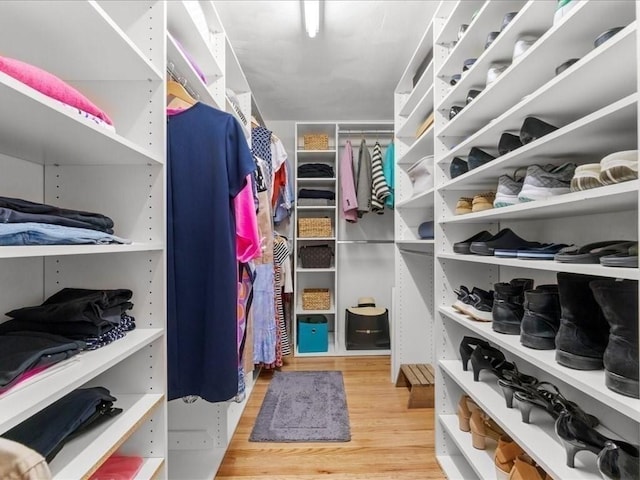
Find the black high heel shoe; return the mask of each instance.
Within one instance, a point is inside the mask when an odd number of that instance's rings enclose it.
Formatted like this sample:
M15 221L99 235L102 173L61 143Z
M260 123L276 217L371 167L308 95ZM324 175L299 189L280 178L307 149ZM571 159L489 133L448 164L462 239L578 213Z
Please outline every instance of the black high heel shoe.
M479 338L468 336L464 336L460 344L459 349L461 358L463 370L466 371L468 370L468 361L472 354L475 348L479 346L490 347L488 342Z
M615 480L636 479L640 478L640 461L638 448L632 446L629 449L629 445L623 442L619 445L616 441L606 441L605 446L598 455L597 463L599 471L606 480Z
M478 381L480 372L485 369L490 371L499 378L505 378L506 372L518 371L513 363L507 361L503 353L495 347L480 345L473 351L470 358L473 371L474 381Z
M555 426L556 433L561 440L565 448L567 456L567 466L571 468L575 467L575 455L580 451L587 450L595 454L601 453L603 449L607 448L607 442L613 443L624 451L635 457L637 473L638 446L619 440L615 440L604 436L588 425L580 418L567 412L563 412L556 421ZM626 477L622 476L618 478L639 478L637 477Z
M514 393L518 391L527 391L527 390L535 387L539 382L537 378L519 372L514 364L514 370L503 370L503 377L498 379L498 383L503 393L507 408L513 408L513 403Z
M531 411L534 406L541 409L550 415L553 419L557 419L561 415L566 412L578 418L590 427L594 427L599 424L599 420L594 416L586 413L574 402L568 400L562 395L557 387L548 382L541 382L532 387L519 390L514 392L514 396L518 401L519 408L521 412L523 422L529 424Z

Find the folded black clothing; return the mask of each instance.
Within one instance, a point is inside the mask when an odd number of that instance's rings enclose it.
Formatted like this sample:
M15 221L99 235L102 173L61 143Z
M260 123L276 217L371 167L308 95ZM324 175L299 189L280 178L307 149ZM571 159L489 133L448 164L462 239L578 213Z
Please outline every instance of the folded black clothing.
M326 199L335 200L335 192L329 190L309 189L300 189L298 193L298 198L307 198Z
M3 434L3 438L15 441L27 446L41 454L49 462L57 455L67 441L113 417L123 411L119 408L114 408L113 404L116 400L105 387L91 387L73 391Z
M28 321L51 322L90 322L96 325L106 325L107 323L118 324L120 320L120 316L134 305L128 301L132 298L132 291L127 289L103 290L97 290L70 288L64 288L46 300L40 306L26 307L10 311L6 315L12 318Z
M9 387L25 372L37 367L49 366L78 354L85 347L85 343L79 340L73 340L57 335L41 332L10 332L0 336L0 388L5 389Z
M298 178L333 178L335 175L334 170L332 166L328 164L318 163L306 163L298 166Z
M136 327L134 318L124 314L123 313L120 324L112 328L108 331L96 337L86 337L83 339L86 344L86 350L96 350L124 337L126 333L135 329Z
M29 222L49 224L62 226L88 229L100 231L106 233L113 234L113 229L109 228L108 229L100 228L91 223L79 220L54 215L44 214L38 214L22 212L8 208L0 207L0 223L25 223Z
M84 222L93 225L93 229L112 234L114 223L112 219L104 215L96 213L66 209L50 205L32 202L26 200L7 197L0 197L0 207L14 210L18 212L25 213L47 215L51 215ZM42 224L47 222L38 222Z

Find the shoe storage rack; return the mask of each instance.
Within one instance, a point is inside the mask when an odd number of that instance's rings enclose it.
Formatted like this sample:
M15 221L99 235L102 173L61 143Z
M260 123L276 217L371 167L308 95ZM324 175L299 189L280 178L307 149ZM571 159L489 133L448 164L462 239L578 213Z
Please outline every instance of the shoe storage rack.
M566 368L555 361L555 350L533 350L520 345L519 336L494 333L489 322L476 322L452 309L460 285L492 290L495 283L523 277L534 279L535 285L557 283L557 272L581 273L606 278L639 279L638 268L614 268L593 264L564 264L548 260L507 259L454 253L452 245L486 229L493 234L508 227L527 240L582 245L605 239L638 239L638 180L626 182L516 205L454 216L456 200L496 189L499 176L533 164L596 163L610 152L637 149L638 130L636 2L577 1L554 21L557 3L517 0L483 2L442 2L402 79L411 79L428 43L433 42L433 99L426 99L431 89L419 85L425 92L416 109L426 101L436 106L433 139L435 188L432 202L435 225L435 245L417 240L413 228L419 220L406 215L401 202L396 213L396 305L410 303L413 315L420 315L424 350L436 367L436 456L449 479L496 478L492 450L473 449L470 434L459 431L456 413L459 398L466 393L554 479L600 479L595 455L588 452L577 453L574 469L567 467L565 449L555 432L553 418L540 410L533 409L530 424L522 423L519 408L508 409L495 377L484 370L476 383L471 370L463 371L458 348L463 336L479 337L500 349L520 371L556 385L565 396L599 419L601 433L637 444L640 436L640 400L615 393L606 387L604 370L583 371ZM448 167L454 157L465 158L472 147L478 147L497 157L497 143L502 132L518 133L525 117L534 115L560 128L554 132L451 180ZM404 84L396 90L397 190L408 188L401 169L429 152L431 147L399 137L408 108L402 107L413 98ZM532 35L539 38L524 54L512 62L514 44L521 35ZM492 62L512 63L496 80L485 88L487 72ZM505 13L519 12L485 51L485 40L490 31L499 31ZM602 32L618 26L626 27L596 49L593 42ZM464 59L478 59L453 87L450 83L451 76L462 71ZM572 57L581 59L556 76L555 68ZM423 264L418 265L408 249L425 251ZM430 252L435 254L433 282L424 269L431 267ZM448 112L453 105L465 107L451 121ZM465 106L468 91L474 88L483 90ZM458 39L460 25L468 25L465 33ZM435 291L433 311L428 296Z
M0 161L2 168L0 187L2 195L69 208L103 213L114 219L116 235L133 240L129 245L37 246L0 246L1 311L37 304L64 287L103 289L132 289L136 327L123 338L97 350L83 352L51 371L34 377L0 397L0 435L79 387L104 386L118 399L115 405L125 411L101 426L67 443L50 464L54 479L87 479L114 451L142 456L145 461L136 479L167 478L165 312L165 223L164 46L165 3L160 1L120 2L35 1L31 2L8 1L0 3L0 42L2 55L33 64L64 79L105 110L114 121L115 133L82 118L61 104L5 74L0 74Z

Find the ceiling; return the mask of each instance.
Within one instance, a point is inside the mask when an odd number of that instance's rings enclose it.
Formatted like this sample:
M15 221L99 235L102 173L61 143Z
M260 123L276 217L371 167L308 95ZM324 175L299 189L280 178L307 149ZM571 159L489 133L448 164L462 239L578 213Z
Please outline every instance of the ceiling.
M393 91L436 9L438 1L327 0L322 2L320 33L313 40L307 36L304 27L301 1L295 0L263 1L223 0L214 2L223 24L241 64L263 117L270 120L393 120Z

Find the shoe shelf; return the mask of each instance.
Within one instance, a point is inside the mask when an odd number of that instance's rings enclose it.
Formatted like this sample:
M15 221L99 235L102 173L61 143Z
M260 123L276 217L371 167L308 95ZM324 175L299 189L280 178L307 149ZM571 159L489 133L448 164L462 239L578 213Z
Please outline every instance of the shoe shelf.
M516 169L540 162L540 158L550 158L574 161L578 163L597 162L606 155L612 152L637 148L635 126L637 122L637 107L638 93L633 93L534 141L453 179L445 181L437 190L496 187L499 174L512 175ZM479 143L473 145L483 148L495 148L500 134L495 128L477 139ZM437 163L444 167L446 158Z
M629 73L635 71L635 21L627 28L598 48L593 49L593 41L603 31L614 25L627 25L630 18L634 18L633 11L634 5L627 2L610 2L591 1L576 5L562 22L552 27L532 46L455 117L443 126L438 136L451 146L471 135L463 144L473 141L481 130L473 135L482 125L493 126L496 117L505 118L501 114L521 99L527 96L525 103L535 100L535 112L545 112L543 99L552 108L548 115L558 114L561 119L568 103L574 109L580 106L577 102L583 97L588 105L600 102L593 110L607 103L607 95L618 95L616 99L635 90L635 77ZM572 57L581 57L579 61L560 75L554 77L554 68ZM601 78L603 71L609 75L606 90L593 83L593 78ZM617 90L616 80L630 84L627 89ZM592 84L595 93L588 88L576 89L577 84L588 86ZM540 68L540 64L549 65L548 69Z
M614 409L632 420L636 420L640 414L640 400L621 395L609 389L605 385L604 370L584 371L571 369L558 364L555 360L555 350L538 350L527 348L520 343L520 336L503 334L496 332L492 329L491 322L481 322L475 321L447 306L439 306L438 311L449 319L472 331L501 349L533 365L560 380L584 392L596 400ZM527 368L518 361L516 363L520 371L527 373Z
M481 374L480 381L474 383L472 371L463 371L460 360L444 360L437 363L442 371L459 385L477 404L486 413L548 473L554 478L561 479L602 480L596 465L596 456L592 454L577 454L575 460L575 468L566 467L566 455L564 447L555 432L553 419L545 413L533 410L530 424L522 423L521 414L516 405L511 409L506 408L505 401L495 379L486 377ZM604 435L616 437L614 433L599 429Z
M431 21L425 31L412 55L410 60L401 77L396 88L396 93L403 96L399 111L399 115L405 117L414 109L418 101L432 84L433 68L433 59L431 65L427 65L427 69L431 67L431 75L422 75L417 83L413 86L413 79L419 67L433 47L433 21Z
M468 255L449 253L439 253L438 258L442 260L450 260L509 267L514 267L533 270L564 272L605 277L636 280L640 279L639 269L634 268L627 268L607 267L597 264L574 264L557 262L550 260L533 260L502 258L492 256Z
M483 49L489 32L500 30L503 17L506 13L520 10L527 0L508 0L497 2L486 2L482 5L478 4L478 11L472 21L462 22L469 25L464 34L456 44L440 67L436 75L438 78L449 79L453 74L461 73L463 78L467 77L475 67L475 63L470 69L462 73L463 63L466 59L476 58L476 64L485 53ZM484 84L485 77L479 81ZM547 10L553 11L553 7Z
M409 198L400 201L396 203L395 208L411 208L432 209L434 202L434 187L425 191L419 193Z
M520 10L520 14L516 16L498 36L486 51L482 52L474 64L448 92L443 99L437 106L437 110L447 110L453 105L465 105L467 94L470 89L486 83L487 72L491 63L496 62L510 62L513 54L514 45L518 37L525 34L529 35L537 30L542 34L548 25L550 16L549 9L554 7L544 2L529 1L521 10L518 6L512 10L505 10L505 12ZM502 17L494 13L491 26L487 26L482 30L484 37L477 41L477 46L484 46L488 32L499 30ZM452 74L460 73L462 63L468 56L473 57L470 53L467 57L459 59L456 64L457 69L445 72L439 72L439 78L448 83ZM465 40L466 34L451 54L449 59ZM521 5L526 2L514 2Z
M66 361L66 366L61 365L52 374L45 373L31 378L9 391L0 396L0 431L5 432L72 391L146 346L163 335L163 329L138 328L127 333L125 337L97 350L84 352ZM76 478L74 475L67 478Z
M400 138L413 139L417 139L416 132L420 126L432 112L434 107L433 100L433 86L432 84L396 132L396 136ZM432 77L433 73L433 68L428 68L422 75Z
M496 477L496 470L493 458L495 453L495 448L489 448L490 442L486 450L480 450L473 447L471 441L471 432L463 432L459 428L457 415L438 415L438 420L444 428L449 438L453 441L472 467L480 479L490 479Z
M485 211L446 217L438 222L444 224L467 223L484 223L492 221L515 220L529 220L558 218L576 216L586 216L599 213L616 212L628 210L636 210L638 206L638 189L640 185L640 180L634 180L587 190L574 192L549 198L545 200L532 201L505 207L493 208Z
M431 125L408 149L397 161L397 165L403 168L408 168L422 158L429 155L433 154L434 129L434 125Z
M398 240L395 242L398 248L402 252L424 254L429 253L433 254L433 249L435 242L433 239L417 239L415 240Z
M436 459L442 470L445 472L448 479L459 479L470 480L476 478L475 471L471 469L466 462L464 463L460 462L456 455L436 455Z
M59 480L87 478L96 471L98 467L128 439L142 423L151 417L155 409L161 405L163 398L163 394L130 395L120 395L113 393L118 400L113 405L118 408L122 408L123 412L101 425L66 443L64 448L49 465L55 480Z
M423 102L428 101L427 95L431 95L431 105L433 108L433 86L432 82L433 76L433 59L424 71L416 85L408 96L399 113L400 117L406 117L407 122L411 117L412 112L416 112L416 108Z
M448 44L458 40L458 33L460 25L464 24L469 25L466 34L471 27L473 14L481 7L480 2L460 0L454 2L450 2L454 5L446 15L446 19L443 26L441 27L440 32L435 34L435 43L439 45Z

